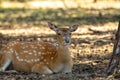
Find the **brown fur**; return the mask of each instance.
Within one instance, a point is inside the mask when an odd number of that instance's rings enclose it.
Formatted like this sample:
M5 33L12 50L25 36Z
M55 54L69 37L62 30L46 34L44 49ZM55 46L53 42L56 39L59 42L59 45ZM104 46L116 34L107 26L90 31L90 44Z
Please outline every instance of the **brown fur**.
M56 46L52 44L44 42L16 42L18 41L10 42L10 43L5 46L7 47L2 48L0 54L0 67L2 68L8 60L11 60L13 65L14 69L18 71L35 72L43 73L47 74L51 74L55 72L62 72L66 73L71 72L73 64L72 59L70 55L70 53L68 49L68 45L65 42L63 37L70 37L70 33L69 29L63 28L57 29L59 28L54 27L54 25L49 23L50 28L56 32L57 34L59 33L62 35L57 35L57 39L58 45Z

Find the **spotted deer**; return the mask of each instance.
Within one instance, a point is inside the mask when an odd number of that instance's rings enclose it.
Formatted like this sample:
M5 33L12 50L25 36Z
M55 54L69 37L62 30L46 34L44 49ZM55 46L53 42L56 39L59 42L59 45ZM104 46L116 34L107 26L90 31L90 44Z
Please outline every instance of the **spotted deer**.
M63 73L67 73L71 72L73 65L72 59L70 55L70 54L68 47L69 43L70 45L71 39L71 32L75 32L78 27L78 25L74 25L68 28L59 28L55 25L49 22L48 23L49 28L56 32L57 36L57 45L56 45L49 43L40 41L36 42L22 42L14 41L9 43L4 47L1 49L0 56L0 69L1 71L5 71L10 64L11 63L12 63L15 70L17 71L34 72L38 72L44 74L49 74L61 72Z

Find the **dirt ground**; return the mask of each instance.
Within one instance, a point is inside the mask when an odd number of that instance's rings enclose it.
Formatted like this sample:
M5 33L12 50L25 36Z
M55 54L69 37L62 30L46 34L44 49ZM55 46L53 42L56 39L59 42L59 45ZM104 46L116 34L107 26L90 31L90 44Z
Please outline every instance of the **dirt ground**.
M44 75L37 73L20 72L16 72L10 71L0 73L0 80L103 80L107 79L106 74L105 76L105 71L107 67L113 47L115 33L117 29L117 24L119 23L110 23L106 25L90 26L85 25L83 26L79 26L79 28L72 36L72 42L70 46L70 50L72 54L71 56L73 57L74 64L73 68L72 73L66 74L61 73L57 74L49 75ZM26 31L24 31L20 33L20 31L22 31L22 28L10 29L1 29L1 32L5 32L4 31L8 34L1 34L1 38L2 44L1 46L3 46L9 42L12 41L16 40L23 41L31 41L29 42L36 41L44 41L53 43L56 42L55 39L55 35L53 31L52 31L47 27L31 27L24 29ZM15 36L19 34L24 34L21 36ZM40 32L39 35L37 35L38 33L36 32ZM23 35L27 35L28 36L23 36ZM30 33L30 29L32 30ZM13 30L12 32L10 31Z
M12 6L11 5L15 4L12 2L10 3L3 0L3 4L1 5L0 6L0 48L4 47L6 44L12 41L18 40L19 41L30 41L28 42L37 41L42 41L40 40L47 42L55 43L56 41L54 32L49 29L47 25L48 21L52 22L59 26L70 26L76 23L80 25L77 31L72 34L72 41L69 48L74 62L72 73L66 74L61 73L50 75L45 75L37 73L27 72L17 72L13 71L11 67L10 67L8 71L4 72L0 72L0 80L120 80L120 77L106 76L105 72L109 62L113 49L115 38L115 34L118 26L118 22L120 19L120 2L116 0L115 1L111 0L109 2L105 0L98 0L98 2L94 3L88 1L88 2L85 2L81 0L76 0L78 2L74 0L70 0L74 2L69 2L70 3L65 2L64 6L59 5L57 6L49 5L45 8L42 8L45 7L41 2L39 2L43 7L38 7L34 9L30 4L26 7L26 3L22 3L21 1L19 5L15 1L16 5ZM59 3L59 0L55 0L58 1L53 3L49 0L51 4ZM51 6L53 8L48 8ZM44 4L44 0L40 0L43 1Z

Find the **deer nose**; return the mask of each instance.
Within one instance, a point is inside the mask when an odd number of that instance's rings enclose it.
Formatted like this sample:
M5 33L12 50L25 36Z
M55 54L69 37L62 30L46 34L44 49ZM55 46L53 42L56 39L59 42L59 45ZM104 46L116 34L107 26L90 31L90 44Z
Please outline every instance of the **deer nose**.
M70 43L70 40L68 39L65 40L66 43Z
M66 43L70 43L70 38L68 37L66 37L65 40Z

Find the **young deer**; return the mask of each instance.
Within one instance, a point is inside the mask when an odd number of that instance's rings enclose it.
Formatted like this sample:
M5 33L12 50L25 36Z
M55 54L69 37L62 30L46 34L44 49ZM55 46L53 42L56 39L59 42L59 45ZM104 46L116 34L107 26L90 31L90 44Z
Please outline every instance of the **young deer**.
M68 49L68 44L70 44L71 40L71 32L74 32L78 27L78 25L74 25L68 28L59 28L55 25L49 22L48 21L49 28L56 32L57 36L57 44L59 45L54 45L49 43L43 42L20 42L14 41L9 43L4 47L1 49L0 56L0 69L1 71L5 71L10 64L12 62L14 69L18 71L33 72L37 72L45 74L49 74L61 72L66 73L71 72L73 64L72 59L70 55L70 53Z

